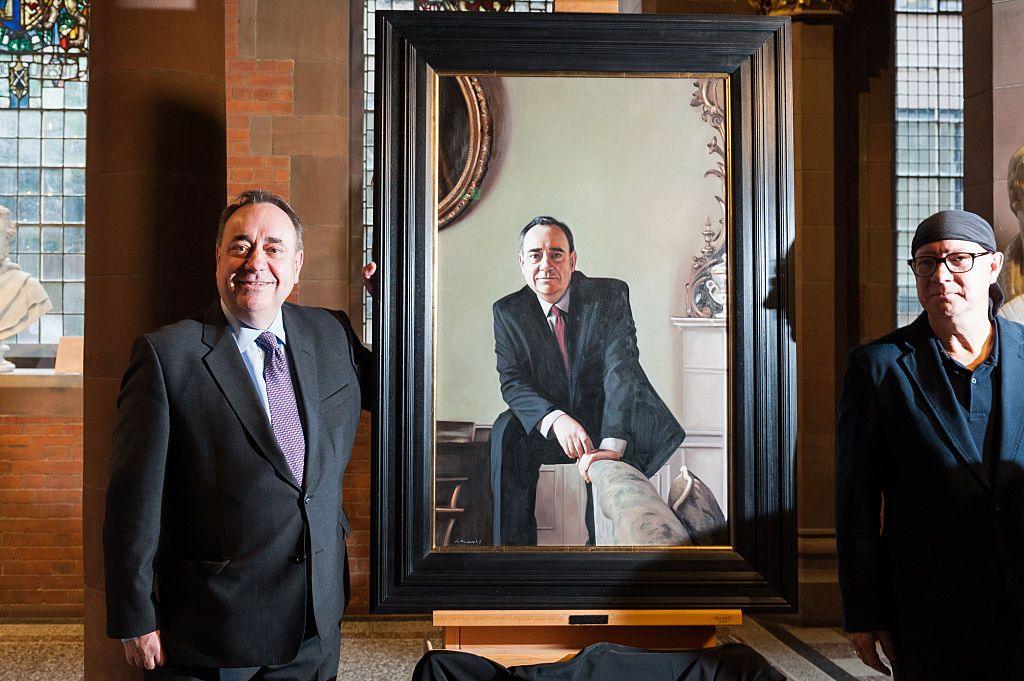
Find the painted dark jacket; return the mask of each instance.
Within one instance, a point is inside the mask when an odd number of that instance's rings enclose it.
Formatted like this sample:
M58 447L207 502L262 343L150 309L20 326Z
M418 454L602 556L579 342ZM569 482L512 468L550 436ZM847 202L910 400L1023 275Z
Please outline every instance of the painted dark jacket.
M607 436L628 441L623 459L649 477L659 470L685 438L685 432L650 383L639 361L635 326L630 307L628 286L623 281L607 278L590 278L577 270L571 279L571 300L566 318L566 337L571 370L567 376L558 347L535 293L528 286L497 301L493 306L495 349L502 396L527 433L536 428L547 413L560 408L584 426L595 446ZM508 411L495 423L492 444L501 442L501 430Z

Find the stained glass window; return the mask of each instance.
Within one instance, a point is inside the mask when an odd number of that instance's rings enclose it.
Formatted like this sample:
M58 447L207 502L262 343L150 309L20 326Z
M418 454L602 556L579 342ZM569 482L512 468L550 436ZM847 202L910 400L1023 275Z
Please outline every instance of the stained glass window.
M374 166L373 147L374 136L375 14L377 10L480 11L552 12L554 0L365 0L363 20L364 67L363 160L364 167L362 193L363 247L363 263L369 262L372 257L373 227L373 189L371 184ZM363 340L368 344L372 342L372 306L369 296L365 294L363 309Z
M921 220L939 210L963 208L963 88L961 0L896 0L896 148L897 316L899 325L909 324L920 312L913 274L906 265L913 234Z
M84 327L85 177L86 99L88 75L88 30L89 0L0 0L0 204L10 209L18 231L10 246L10 259L42 283L54 307L51 312L12 339L18 343L56 343L62 335L83 335Z

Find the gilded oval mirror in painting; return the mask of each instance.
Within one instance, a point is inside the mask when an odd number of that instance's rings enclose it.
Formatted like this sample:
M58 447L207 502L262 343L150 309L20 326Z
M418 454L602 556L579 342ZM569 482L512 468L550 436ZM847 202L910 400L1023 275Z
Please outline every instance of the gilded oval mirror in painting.
M437 169L438 205L438 228L442 229L454 223L479 197L480 186L486 172L492 146L492 118L486 93L478 78L463 75L438 78L438 165Z

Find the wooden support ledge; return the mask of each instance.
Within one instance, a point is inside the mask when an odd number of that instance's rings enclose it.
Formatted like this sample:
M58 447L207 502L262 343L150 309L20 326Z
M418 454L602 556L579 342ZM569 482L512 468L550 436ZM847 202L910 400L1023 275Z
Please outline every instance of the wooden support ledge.
M445 649L474 653L508 666L555 662L570 659L581 649L598 642L607 642L656 650L674 650L710 647L717 644L717 626L739 626L742 622L742 612L737 610L468 610L464 611L433 611L433 625L443 628Z

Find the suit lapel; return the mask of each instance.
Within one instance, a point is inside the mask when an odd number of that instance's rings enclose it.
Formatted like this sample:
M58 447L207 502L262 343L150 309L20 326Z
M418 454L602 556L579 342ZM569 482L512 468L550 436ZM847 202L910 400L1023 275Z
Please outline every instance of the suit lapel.
M319 441L318 384L315 352L309 340L309 335L297 316L292 313L290 308L287 304L284 308L284 322L291 362L298 385L297 396L299 409L304 415L306 446L305 486L307 490L314 490L321 476L323 460L319 455Z
M1024 334L1021 326L1008 322L997 316L996 321L999 326L999 346L1000 377L999 382L998 417L999 431L995 451L998 455L1000 463L1009 463L1021 459L1021 439L1024 432L1024 420L1021 413L1019 395L1020 386L1024 385Z
M980 484L987 489L989 484L980 453L975 446L967 424L956 402L955 397L939 355L939 350L931 340L931 335L926 316L922 314L914 324L914 333L910 341L909 351L899 358L899 363L917 389L922 400L931 413L934 422L945 435L951 449L963 465L967 467Z
M256 389L250 378L233 337L229 331L218 300L209 308L204 316L203 343L212 348L203 358L204 363L246 431L257 445L258 449L284 480L298 489L296 482L279 447Z
M592 317L585 314L587 310L593 309L589 302L590 289L587 285L587 277L580 272L575 272L572 276L569 318L569 323L567 327L567 345L570 361L569 383L571 391L575 394L581 374L581 367L587 346L586 341L589 336Z

